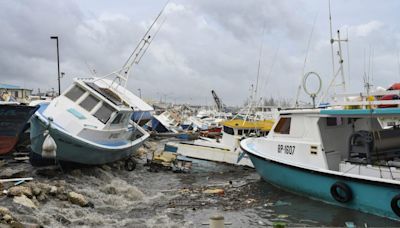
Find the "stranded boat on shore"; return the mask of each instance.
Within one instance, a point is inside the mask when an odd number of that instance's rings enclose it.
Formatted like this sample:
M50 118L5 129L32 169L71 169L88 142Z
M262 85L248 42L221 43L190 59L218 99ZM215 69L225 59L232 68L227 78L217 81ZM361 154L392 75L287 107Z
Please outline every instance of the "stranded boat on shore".
M32 119L31 134L31 162L40 164L43 158L49 158L61 161L92 165L104 164L127 158L126 168L130 170L134 168L133 160L128 159L145 141L150 135L140 126L146 118L143 113L153 111L153 108L126 88L132 66L139 63L155 36L148 35L165 8L164 7L154 21L121 69L99 78L95 77L89 78L76 78L71 86L63 93L49 103L42 103ZM136 121L131 120L134 113L139 113L139 116L132 118ZM112 76L112 80L106 79Z
M8 103L10 102L2 102L0 105L0 155L9 153L16 145L19 139L21 133L26 129L27 123L31 117L40 106L30 106L15 104L14 102Z
M263 136L267 135L273 124L273 120L262 120L255 121L236 120L238 119L222 122L223 130L221 139L212 139L203 137L197 140L190 142L173 142L167 143L167 148L171 150L187 157L218 162L223 162L231 164L248 166L249 167L254 167L247 155L241 156L242 152L239 145L240 142L243 138L251 136Z
M33 156L40 157L49 157L44 146L45 139L49 136L54 140L56 147L54 158L59 161L64 161L91 165L107 163L129 157L136 149L140 147L149 136L149 134L137 124L130 119L134 110L148 111L153 109L143 101L121 86L113 84L112 80L97 78L89 78L87 79L75 79L73 84L61 95L49 103L42 103L32 119L31 128L31 139Z

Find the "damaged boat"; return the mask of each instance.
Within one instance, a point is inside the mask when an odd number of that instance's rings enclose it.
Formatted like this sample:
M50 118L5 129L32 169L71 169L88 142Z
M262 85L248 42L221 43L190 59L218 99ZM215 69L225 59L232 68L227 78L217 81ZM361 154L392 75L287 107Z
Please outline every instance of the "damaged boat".
M130 120L134 110L148 111L153 108L126 89L119 85L112 85L112 81L107 79L93 78L75 79L73 84L61 95L49 103L41 103L39 109L34 115L31 122L31 141L32 145L31 149L34 157L53 157L58 161L64 161L77 163L94 165L112 162L129 157L136 149L140 147L149 136L147 132L136 123ZM54 154L46 152L44 140L49 137L48 141L54 140Z
M72 85L58 97L48 103L41 103L39 110L33 115L31 127L31 163L40 165L44 159L49 158L53 161L69 162L81 164L96 165L108 163L127 158L125 165L128 170L134 169L134 160L130 157L145 141L150 136L142 127L144 115L132 118L134 113L141 113L152 112L153 108L126 88L130 71L133 65L139 63L160 28L162 24L158 25L158 29L151 37L150 32L163 11L162 10L140 41L122 68L102 77L75 78Z

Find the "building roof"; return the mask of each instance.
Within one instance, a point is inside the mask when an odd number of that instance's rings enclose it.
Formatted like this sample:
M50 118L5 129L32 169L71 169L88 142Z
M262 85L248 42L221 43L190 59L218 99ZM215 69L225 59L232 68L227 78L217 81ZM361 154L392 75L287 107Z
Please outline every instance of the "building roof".
M7 84L1 84L0 82L0 89L19 89L32 90L30 89L26 89L19 86Z

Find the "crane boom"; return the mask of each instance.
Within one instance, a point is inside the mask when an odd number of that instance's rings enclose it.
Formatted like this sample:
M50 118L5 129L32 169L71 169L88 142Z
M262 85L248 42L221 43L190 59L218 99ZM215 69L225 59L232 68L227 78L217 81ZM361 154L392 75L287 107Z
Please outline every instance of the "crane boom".
M216 104L217 110L219 111L223 111L223 106L224 106L222 102L214 90L211 91L213 97Z

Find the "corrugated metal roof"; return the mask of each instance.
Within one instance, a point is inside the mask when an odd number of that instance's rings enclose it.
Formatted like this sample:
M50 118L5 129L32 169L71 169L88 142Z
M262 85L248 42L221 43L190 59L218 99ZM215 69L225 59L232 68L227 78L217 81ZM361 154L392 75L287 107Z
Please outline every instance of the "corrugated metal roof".
M5 84L0 84L0 88L5 89L21 89L21 87L20 86Z
M18 89L25 90L34 91L31 89L29 89L14 85L6 84L1 84L0 82L0 89Z

